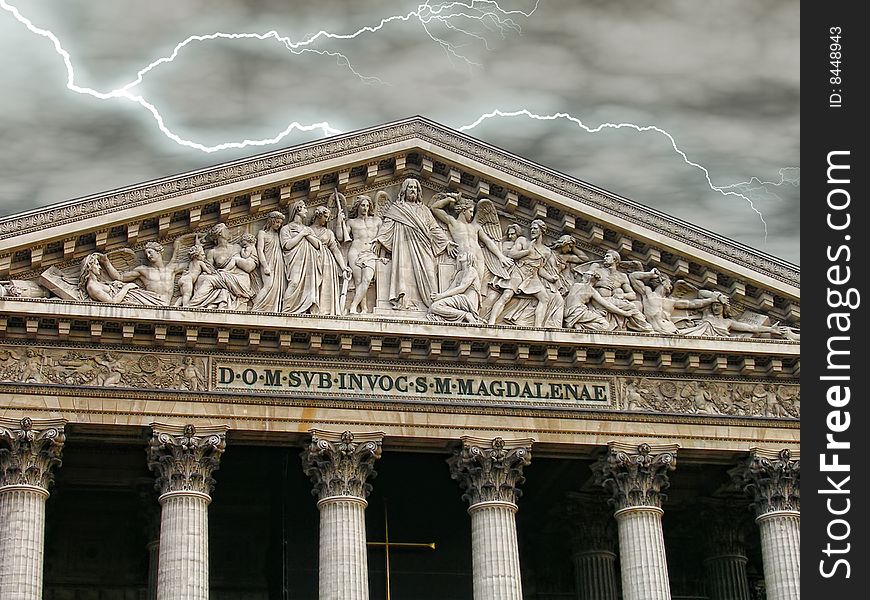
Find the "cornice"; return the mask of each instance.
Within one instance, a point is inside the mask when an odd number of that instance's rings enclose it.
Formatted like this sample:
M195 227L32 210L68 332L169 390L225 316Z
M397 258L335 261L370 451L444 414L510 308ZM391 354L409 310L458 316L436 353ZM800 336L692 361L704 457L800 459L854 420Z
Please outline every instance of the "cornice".
M120 208L133 208L155 202L310 165L326 159L334 159L400 142L417 141L423 146L429 144L444 148L585 205L636 224L656 233L691 244L700 249L798 288L800 284L800 270L796 266L674 218L571 177L546 168L419 116L267 153L75 200L0 219L0 241L43 229L109 214Z

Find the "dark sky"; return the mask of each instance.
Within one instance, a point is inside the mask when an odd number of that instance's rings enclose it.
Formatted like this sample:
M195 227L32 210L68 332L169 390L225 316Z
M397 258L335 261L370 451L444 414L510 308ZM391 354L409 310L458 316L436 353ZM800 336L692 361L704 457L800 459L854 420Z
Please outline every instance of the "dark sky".
M567 112L593 127L608 121L655 125L669 132L690 160L706 167L716 187L751 179L778 180L780 168L799 166L799 3L792 0L653 0L541 0L532 16L511 15L522 31L499 31L493 21L457 17L445 24L430 20L427 33L418 19L392 23L351 40L322 40L311 47L346 54L357 71L386 83L365 83L332 57L313 54L293 55L275 40L219 40L189 45L175 61L152 70L135 90L157 107L171 131L205 145L272 137L292 122L327 122L336 129L350 131L417 114L457 128L496 108L511 111L524 108L538 114ZM0 214L4 215L293 144L323 135L293 133L275 146L207 153L177 145L158 130L150 113L124 99L101 100L67 91L65 65L48 39L32 34L7 11L0 10ZM545 122L519 117L489 120L468 133L510 151L795 263L799 262L799 187L788 183L747 192L768 223L767 241L761 220L742 197L724 197L709 188L703 172L686 164L663 135L625 130L588 134L567 120ZM133 80L136 72L192 34L276 31L297 41L319 30L348 34L388 16L414 12L420 1L167 0L95 2L87 0L1 0L15 6L37 26L54 32L70 55L78 84L106 92ZM535 0L504 0L503 9L531 11ZM451 43L477 67L451 56L432 36ZM477 1L474 7L491 10L494 3ZM471 12L456 5L453 12Z

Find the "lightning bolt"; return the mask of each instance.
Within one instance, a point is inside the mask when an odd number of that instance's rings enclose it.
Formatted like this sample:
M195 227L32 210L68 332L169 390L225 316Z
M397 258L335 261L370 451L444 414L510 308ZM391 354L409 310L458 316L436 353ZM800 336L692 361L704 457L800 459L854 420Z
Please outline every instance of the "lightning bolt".
M378 78L365 75L356 70L348 57L340 52L311 47L323 40L341 41L352 40L366 34L375 34L392 23L417 21L427 37L441 48L450 60L460 60L470 67L479 65L460 52L457 46L434 32L433 25L439 25L462 36L478 40L489 50L486 33L497 32L503 37L510 32L522 32L515 18L532 16L538 8L539 0L528 10L506 10L495 0L469 0L432 4L427 0L408 13L389 16L381 19L377 24L364 26L351 33L335 33L322 30L295 41L272 30L265 33L233 33L217 32L205 35L192 35L177 44L169 54L155 60L138 70L134 79L119 88L103 91L77 85L72 57L53 32L39 27L6 0L0 0L0 8L10 13L32 33L50 40L66 67L68 90L102 100L121 99L135 103L150 113L162 133L177 144L209 153L223 150L276 144L295 131L308 132L320 130L325 137L343 132L324 121L305 124L295 121L273 137L263 139L226 142L209 146L181 137L168 127L158 109L142 95L134 92L148 74L160 66L174 61L191 44L219 40L253 39L280 43L292 54L312 53L334 58L364 83L387 83ZM763 181L758 178L725 186L715 186L707 168L689 159L670 133L654 125L639 125L631 123L604 123L593 128L567 113L539 115L525 109L509 112L496 109L479 117L472 123L459 127L458 131L469 131L490 118L525 117L538 120L566 119L589 133L598 133L604 130L629 128L641 133L656 132L668 140L673 150L688 165L702 172L710 189L722 195L743 198L763 224L765 244L768 236L768 224L751 197L761 192L770 193L769 188L788 184L799 187L799 167L785 167L779 171L780 181ZM486 31L474 30L458 25L457 21L478 22Z
M456 46L433 32L432 24L440 24L452 31L486 42L484 35L453 24L454 20L477 20L488 30L498 31L503 35L509 31L521 31L514 17L529 17L538 9L538 0L529 11L503 9L496 0L471 0L432 4L427 0L413 11L383 18L375 26L365 26L351 33L341 34L321 30L296 42L274 30L264 33L230 33L218 32L206 35L192 35L176 45L169 55L156 59L138 71L134 79L122 87L107 92L77 85L72 57L54 33L38 26L5 0L0 0L0 8L10 13L32 33L50 40L57 54L61 56L66 68L67 78L66 88L73 92L103 100L123 99L135 103L150 113L162 133L177 144L209 153L223 150L276 144L294 131L307 132L319 130L326 136L343 132L325 121L307 124L292 122L281 132L270 138L254 140L248 139L209 146L181 137L167 126L157 107L132 90L142 83L146 75L161 65L174 61L182 50L192 43L226 39L232 40L243 39L273 40L283 44L292 55L309 52L332 57L345 66L365 83L385 83L376 77L364 76L355 69L347 56L341 53L310 47L321 40L352 40L364 34L375 34L392 22L407 22L416 19L428 37L442 48L450 59L462 60L470 66L477 64L459 52Z
M598 133L606 129L632 129L641 133L654 132L664 136L669 142L674 152L680 156L686 164L702 172L710 189L724 196L731 196L742 198L757 215L764 228L764 240L767 244L768 232L768 225L763 214L756 206L751 196L753 191L763 188L768 185L779 186L788 183L795 186L799 185L799 173L796 179L785 175L786 171L799 170L799 167L785 167L779 170L780 178L778 182L763 181L753 176L749 181L723 186L718 186L713 183L709 172L707 168L689 159L685 152L678 146L673 136L668 132L654 125L639 125L632 123L604 123L594 127L590 127L577 118L567 113L562 112L545 115L536 114L526 109L507 112L496 109L488 113L483 114L471 123L458 128L459 131L468 131L478 126L485 121L492 118L526 117L532 119L546 121L563 119L573 123L588 133ZM742 194L741 189L747 192Z
M762 193L770 195L778 200L782 200L779 196L770 190L770 188L777 188L789 185L795 188L800 187L800 167L792 166L779 169L779 179L771 181L763 181L757 177L753 177L746 181L740 182L727 186L723 186L723 189L737 189L745 193L752 194Z

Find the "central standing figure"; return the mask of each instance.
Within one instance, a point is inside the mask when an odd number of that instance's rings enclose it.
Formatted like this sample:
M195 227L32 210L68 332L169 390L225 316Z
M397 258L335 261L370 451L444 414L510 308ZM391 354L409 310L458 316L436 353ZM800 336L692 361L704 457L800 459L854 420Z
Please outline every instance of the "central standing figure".
M446 233L438 224L429 207L423 203L421 183L410 177L403 182L397 199L388 209L383 219L383 223L372 244L375 253L382 247L392 254L389 288L389 300L395 309L423 309L416 302L420 302L427 307L432 303L431 294L437 291L437 266L435 257L445 251L449 244L449 239Z

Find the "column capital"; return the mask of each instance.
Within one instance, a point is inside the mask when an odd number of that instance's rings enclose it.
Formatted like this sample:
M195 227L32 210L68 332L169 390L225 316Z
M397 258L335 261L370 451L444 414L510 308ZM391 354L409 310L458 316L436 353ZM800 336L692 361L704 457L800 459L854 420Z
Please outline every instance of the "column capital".
M215 485L212 475L219 467L220 458L225 450L227 426L196 427L191 424L182 426L152 423L152 436L147 450L148 466L156 475L156 488L161 495L173 492L191 492L209 495Z
M708 498L702 499L694 523L697 527L696 531L706 531L707 558L713 558L721 556L746 556L745 546L747 529L751 523L750 513L740 497L729 498Z
M313 429L310 443L302 454L303 471L310 477L313 485L312 494L322 501L328 498L347 496L363 499L367 497L373 487L366 480L375 477L374 464L381 455L384 432L355 433L348 431L340 433Z
M592 465L596 481L611 494L613 503L617 511L637 507L649 507L660 508L666 495L663 491L669 486L668 472L676 469L676 456L679 446L675 444L652 445L645 443L637 445L618 442L609 442L607 454Z
M774 512L785 511L800 511L800 461L799 452L794 452L788 449L774 450L759 448L751 448L749 456L743 464L729 471L736 485L752 498L752 504L758 517Z
M523 467L531 463L531 447L534 440L530 438L514 439L506 440L499 437L491 439L462 436L462 445L454 450L453 456L448 459L451 477L458 482L463 491L463 499L467 500L472 507L483 502L504 502L515 504L521 492L517 487L526 480L522 476Z
M18 420L0 417L0 488L17 485L34 486L47 490L53 479L52 469L61 464L61 455L65 439L64 427L67 421L62 419L40 420L35 421L26 416Z
M607 496L601 492L592 493L568 492L565 497L563 517L571 535L572 549L575 554L594 551L616 552L616 522L613 518L613 512L607 504Z

